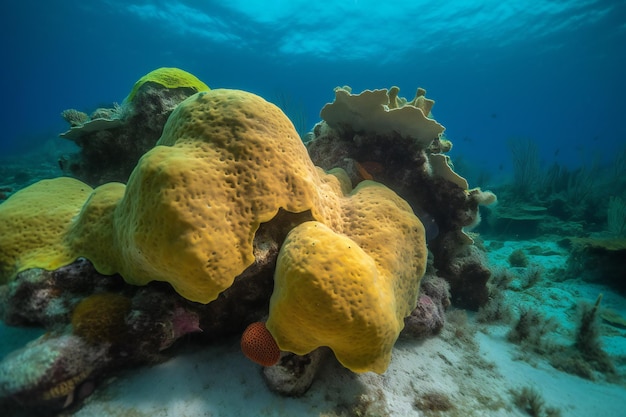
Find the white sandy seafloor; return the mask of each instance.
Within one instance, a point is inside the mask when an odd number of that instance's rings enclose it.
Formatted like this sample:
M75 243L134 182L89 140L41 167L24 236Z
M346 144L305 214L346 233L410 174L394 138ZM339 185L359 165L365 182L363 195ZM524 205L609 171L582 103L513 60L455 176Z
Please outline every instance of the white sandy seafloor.
M588 380L556 370L544 359L507 342L505 335L511 325L476 325L473 316L457 310L449 313L449 322L441 335L419 342L401 338L396 345L391 365L385 374L353 374L330 359L326 362L311 389L301 398L285 398L269 392L263 381L260 368L241 355L238 340L233 339L198 350L183 346L176 357L159 365L131 370L100 387L73 415L78 417L105 416L127 417L268 416L524 416L530 415L514 405L511 391L519 391L524 387L535 387L545 402L545 406L559 409L561 416L591 417L596 416L626 416L626 386ZM561 345L571 341L576 322L576 306L579 301L594 302L599 292L604 294L602 306L613 308L626 317L626 301L606 288L573 281L553 282L549 280L564 263L566 253L551 242L505 242L503 247L489 252L492 265L508 266L507 257L513 249L540 245L543 256L531 256L531 263L542 263L545 279L526 291L507 291L507 300L515 309L525 304L540 308L546 316L558 319L560 325L553 336ZM601 327L605 349L614 357L622 378L626 372L626 330L603 323ZM443 394L451 400L452 408L446 411L424 411L425 398L438 398L436 394Z

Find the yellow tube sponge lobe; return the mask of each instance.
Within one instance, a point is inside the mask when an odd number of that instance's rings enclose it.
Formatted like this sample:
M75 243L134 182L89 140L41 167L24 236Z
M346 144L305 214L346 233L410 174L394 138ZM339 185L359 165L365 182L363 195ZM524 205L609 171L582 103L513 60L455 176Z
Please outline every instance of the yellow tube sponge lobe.
M173 68L163 67L152 71L140 78L134 85L131 91L125 100L131 102L138 90L146 83L155 83L167 88L191 88L197 92L206 91L210 90L207 85L192 74L178 68Z
M125 193L125 185L113 182L95 188L85 203L80 213L72 223L66 239L68 245L76 257L84 257L89 259L100 273L110 275L119 272L117 260L121 255L115 241L115 229L124 225L116 225L116 208Z
M392 345L399 331L392 308L369 308L368 306L391 306L391 296L387 288L379 289L380 277L373 260L353 241L345 236L337 234L320 222L306 222L292 230L282 248L275 276L275 290L272 300L271 314L267 325L281 349L304 355L321 346L329 346L342 364L355 371L377 370L382 372L386 369L391 349L381 349L381 344ZM387 325L379 327L379 321Z
M294 213L313 209L319 205L319 176L293 126L280 109L257 96L243 91L218 89L196 94L179 104L168 120L157 146L144 155L131 175L124 196L115 211L115 239L120 255L107 261L106 265L117 264L116 268L129 283L141 285L153 280L168 281L184 298L205 303L211 301L232 284L233 279L254 262L253 239L259 225L272 219L281 208Z
M67 246L65 238L73 219L79 212L92 191L91 187L77 180L65 177L51 180L43 180L17 192L0 205L0 284L4 284L22 270L37 267L53 270L71 262L75 259L72 249Z
M299 354L306 354L321 346L329 346L343 365L355 372L375 371L382 374L390 363L392 347L404 325L404 318L415 308L420 280L424 273L427 253L422 225L405 202L389 189L376 183L367 181L360 184L344 203L344 234L339 234L318 221L306 222L292 229L280 251L275 274L275 288L270 303L270 315L266 324L281 349Z

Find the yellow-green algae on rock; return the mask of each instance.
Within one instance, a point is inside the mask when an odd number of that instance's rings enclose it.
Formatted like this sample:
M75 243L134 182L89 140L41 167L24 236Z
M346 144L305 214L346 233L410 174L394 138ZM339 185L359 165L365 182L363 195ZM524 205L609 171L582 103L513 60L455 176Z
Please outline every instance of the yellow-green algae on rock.
M211 90L207 85L192 74L178 68L163 67L154 70L141 77L134 85L126 99L128 102L132 101L138 90L146 83L155 83L169 89L178 88L191 88L197 92L206 91Z

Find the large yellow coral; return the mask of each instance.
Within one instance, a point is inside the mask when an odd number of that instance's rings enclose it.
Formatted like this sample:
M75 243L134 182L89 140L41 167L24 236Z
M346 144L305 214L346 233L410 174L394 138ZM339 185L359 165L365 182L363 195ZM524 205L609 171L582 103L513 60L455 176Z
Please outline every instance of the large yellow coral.
M415 308L420 279L424 273L427 255L423 227L412 212L407 203L386 187L366 180L360 184L343 203L344 234L339 234L318 221L306 222L293 229L288 235L279 255L275 276L275 288L270 305L270 314L267 325L281 349L304 355L321 346L331 347L340 362L349 369L359 372L367 371L384 372L389 364L392 348L404 324L404 318Z
M216 298L219 293L230 286L235 278L254 262L252 242L259 225L272 219L280 208L293 212L300 212L321 206L318 186L319 176L291 123L277 107L252 94L235 90L214 90L192 96L180 104L169 118L157 146L144 155L130 177L125 194L115 211L115 239L120 255L95 266L101 270L117 263L116 269L132 284L144 284L155 279L169 282L182 295L188 299L206 303Z
M2 274L5 280L27 267L55 268L80 256L90 259L98 271L107 274L120 273L128 283L140 285L156 280L169 282L179 294L190 300L205 303L213 300L254 262L253 239L261 223L270 221L282 209L293 213L310 212L315 221L295 227L279 256L268 328L282 349L304 354L320 346L330 346L344 365L356 371L385 371L391 350L406 317L415 306L419 281L424 271L426 252L423 227L404 200L384 186L367 180L352 191L344 171L325 173L313 165L293 125L280 109L255 95L241 91L220 89L196 94L183 101L171 115L156 146L142 157L126 185L114 183L98 187L86 198L91 189L78 181L63 185L68 200L60 222L43 213L43 207L56 205L55 194L25 191L22 196L14 196L0 207L0 224L7 220L21 228L8 227L0 244ZM19 206L23 210L39 198L39 211L27 215L12 207ZM34 245L29 242L40 235L47 237Z

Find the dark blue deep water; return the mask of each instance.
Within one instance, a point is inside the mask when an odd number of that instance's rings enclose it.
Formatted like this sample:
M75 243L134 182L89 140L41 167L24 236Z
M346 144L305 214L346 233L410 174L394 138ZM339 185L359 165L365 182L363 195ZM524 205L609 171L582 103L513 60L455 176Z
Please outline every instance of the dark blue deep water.
M3 109L1 116L0 154L6 154L35 149L67 128L59 113L69 107L86 111L111 102L121 102L137 79L157 67L176 66L191 72L212 87L242 88L269 98L278 91L305 105L310 126L319 120L320 107L333 100L333 87L348 84L356 91L399 85L402 95L412 96L418 85L427 89L429 97L437 101L433 113L456 146L451 155L496 172L510 166L507 139L513 136L531 138L539 144L543 162L579 166L595 155L606 160L626 137L623 115L626 92L626 2L613 0L561 1L492 0L447 2L350 0L317 2L294 0L165 1L59 0L52 2L23 0L3 2L0 25L2 37Z

